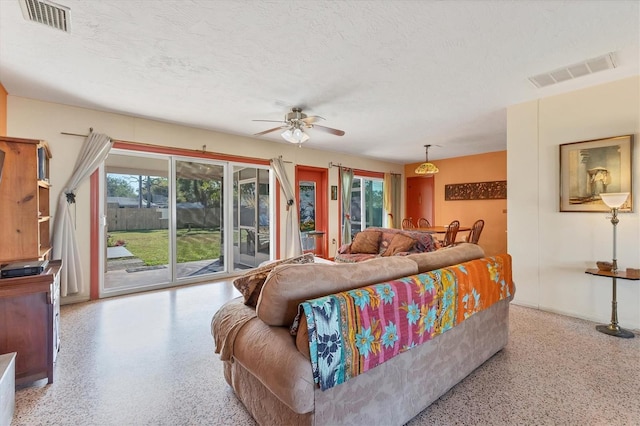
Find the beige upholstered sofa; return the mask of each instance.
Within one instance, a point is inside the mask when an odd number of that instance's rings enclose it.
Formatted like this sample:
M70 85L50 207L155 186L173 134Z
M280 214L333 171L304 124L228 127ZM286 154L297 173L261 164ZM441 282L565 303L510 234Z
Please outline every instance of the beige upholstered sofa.
M434 251L441 246L432 234L426 232L377 227L369 227L354 236L353 242L343 245L339 248L334 260L338 263L354 263L372 259L378 257L401 256L405 256L409 254Z
M299 304L305 300L407 277L412 279L431 274L435 278L446 275L443 268L456 264L464 272L477 262L495 258L485 258L481 246L465 243L433 252L381 258L350 264L333 264L319 263L278 265L267 275L255 309L245 305L242 297L226 303L214 316L211 325L216 347L223 361L225 378L252 416L262 425L403 424L412 418L506 345L508 336L509 305L513 292L487 309L474 314L428 341L405 351L383 363L323 392L314 381L314 372L304 340L290 334L290 328L299 310ZM504 271L499 271L512 286L510 257L503 255L508 261Z

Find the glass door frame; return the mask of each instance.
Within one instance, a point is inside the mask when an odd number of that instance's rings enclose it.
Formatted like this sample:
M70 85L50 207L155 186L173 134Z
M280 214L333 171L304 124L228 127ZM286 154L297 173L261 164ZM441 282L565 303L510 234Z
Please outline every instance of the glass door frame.
M268 178L269 188L269 212L268 216L269 230L269 239L270 243L269 250L269 259L275 259L276 253L276 244L277 228L276 224L277 210L277 191L279 191L274 173L269 166L264 166L251 163L235 162L228 162L231 179L227 179L225 190L225 203L230 209L235 201L233 187L236 168L254 168L257 170L267 170L269 174ZM232 236L234 243L224 247L228 250L226 258L230 259L229 268L231 274L236 274L239 272L235 268L235 264L240 264L235 257L235 228L233 215L229 213L225 219L229 219L225 224L225 229L232 229ZM257 199L260 195L260 180L257 175L254 179ZM255 251L257 255L259 248L259 224L258 222L255 235L256 243ZM258 221L259 219L259 202L258 204ZM244 180L238 180L240 185ZM237 230L240 231L240 224Z
M107 190L106 186L107 180L107 174L105 163L101 164L98 170L100 178L99 183L100 202L98 207L99 223L99 230L98 235L100 251L98 262L99 271L98 276L99 283L98 288L98 297L102 298L134 293L136 292L175 286L177 283L175 280L175 260L174 242L175 238L172 229L175 213L171 207L173 196L174 186L171 181L173 178L173 163L170 156L160 153L151 153L113 148L109 154L136 157L152 158L157 159L166 160L167 164L167 176L169 177L168 190L168 197L169 207L167 210L169 216L168 225L168 245L167 249L168 259L167 267L169 280L150 285L142 285L133 287L129 286L118 289L105 289L105 275L107 271L106 265L107 261L106 251L107 241Z
M279 187L274 174L268 163L260 160L245 162L234 157L222 155L218 158L200 155L189 156L184 150L161 147L138 146L134 143L117 141L111 153L122 155L145 157L151 156L164 159L168 162L170 180L168 189L170 205L168 211L171 229L175 231L176 221L176 210L174 198L175 184L175 159L212 163L225 166L225 181L223 185L223 204L225 212L223 221L225 229L233 229L233 216L227 211L233 204L233 170L235 166L269 170L269 237L270 241L269 258L274 259L277 252L277 244L279 208L277 204ZM92 231L91 252L91 299L95 299L156 289L172 287L198 282L221 279L238 275L240 271L234 270L233 251L233 243L224 243L223 248L226 263L223 271L215 273L186 278L177 279L175 267L176 251L175 235L169 231L169 248L171 280L150 286L145 286L123 290L104 291L104 277L106 265L106 167L103 163L92 177L92 219L96 225Z
M224 256L225 250L223 242L221 248L220 255L223 256L224 262L222 270L208 273L178 277L178 242L177 238L178 212L177 196L178 192L177 185L178 171L177 162L193 163L197 163L209 166L222 167L222 196L220 200L222 204L222 227L220 230L220 238L226 241L227 236L222 233L227 233L226 220L229 215L225 197L226 191L226 184L230 167L227 161L214 159L197 158L178 155L172 155L170 160L172 164L172 169L170 186L174 188L173 195L171 199L171 209L173 213L171 225L172 233L174 237L172 247L174 271L171 281L179 285L186 283L201 281L203 277L209 277L214 280L220 275L224 275L228 270L228 258Z

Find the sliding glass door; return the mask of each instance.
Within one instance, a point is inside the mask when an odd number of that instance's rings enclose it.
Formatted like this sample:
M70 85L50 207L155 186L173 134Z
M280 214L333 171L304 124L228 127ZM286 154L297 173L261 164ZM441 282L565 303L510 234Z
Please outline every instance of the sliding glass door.
M225 165L208 162L181 159L175 161L175 218L176 228L175 232L177 276L178 279L214 273L224 271L223 243L224 239L224 202L223 191L224 185Z
M273 257L272 240L274 233L270 225L274 216L272 194L273 179L268 167L222 161L115 150L111 152L104 165L103 193L105 202L101 212L104 234L102 238L105 249L103 258L104 274L100 289L101 297L198 281L204 278L229 275L236 271L257 266Z
M353 236L360 231L373 226L382 227L384 222L383 199L383 179L359 177L355 176L352 185L351 210L351 231Z
M105 204L103 213L104 235L104 277L102 291L108 293L121 293L136 288L166 284L172 282L172 273L170 259L170 242L171 238L169 214L169 161L166 157L139 156L111 153L105 161Z
M255 267L270 258L271 251L270 212L269 170L265 169L260 169L253 167L235 166L233 175L234 197L234 213L233 218L234 240L234 270Z

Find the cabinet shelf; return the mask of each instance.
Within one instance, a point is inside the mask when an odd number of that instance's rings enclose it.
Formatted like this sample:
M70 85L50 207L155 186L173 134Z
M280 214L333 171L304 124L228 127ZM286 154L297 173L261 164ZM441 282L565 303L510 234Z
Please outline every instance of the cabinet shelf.
M0 150L5 152L3 175L0 185L0 221L3 225L0 230L0 263L38 259L46 259L51 251L50 232L51 221L50 204L50 186L48 178L50 151L46 142L38 140L15 138L0 136Z

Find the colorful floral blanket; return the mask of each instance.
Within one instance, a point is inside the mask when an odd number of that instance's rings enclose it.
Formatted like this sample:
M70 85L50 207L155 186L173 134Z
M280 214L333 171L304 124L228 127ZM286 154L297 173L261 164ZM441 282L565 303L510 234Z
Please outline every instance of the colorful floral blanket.
M513 294L510 254L479 259L454 266L340 293L304 302L300 306L300 314L304 314L307 320L311 361L315 381L324 391L370 369L450 329L472 315Z

